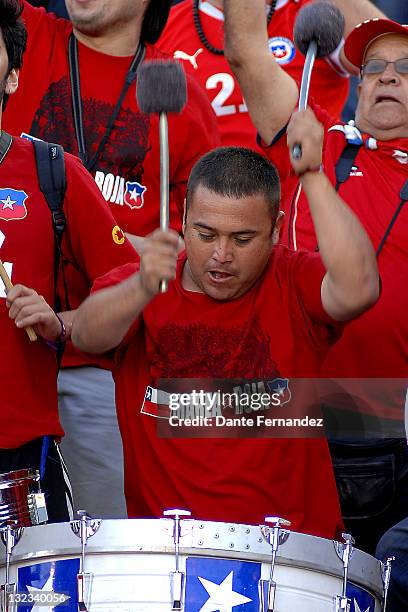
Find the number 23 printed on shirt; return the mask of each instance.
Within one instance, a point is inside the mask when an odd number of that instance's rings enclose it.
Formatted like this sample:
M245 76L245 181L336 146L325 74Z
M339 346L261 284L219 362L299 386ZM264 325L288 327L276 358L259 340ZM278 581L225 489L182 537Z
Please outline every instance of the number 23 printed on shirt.
M240 105L230 104L224 104L232 95L236 86L236 83L233 77L227 73L218 73L209 77L206 82L206 86L207 90L215 90L220 83L222 87L211 103L214 110L217 116L225 116L240 113L247 113L248 109L243 99Z
M3 262L3 264L10 278L11 278L12 273L12 269L13 263ZM6 298L6 294L5 287L2 280L0 278L0 298ZM2 231L0 229L0 249L6 237ZM0 254L0 258L1 260L1 256Z

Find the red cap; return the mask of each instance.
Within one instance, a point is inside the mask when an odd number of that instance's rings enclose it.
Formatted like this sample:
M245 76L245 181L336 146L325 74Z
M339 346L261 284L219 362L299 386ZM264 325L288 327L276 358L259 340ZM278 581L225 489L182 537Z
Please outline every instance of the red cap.
M408 36L408 25L403 25L388 19L383 19L375 18L363 22L355 27L351 32L345 41L344 52L347 59L353 64L358 67L362 66L367 47L379 37L389 34L400 34Z

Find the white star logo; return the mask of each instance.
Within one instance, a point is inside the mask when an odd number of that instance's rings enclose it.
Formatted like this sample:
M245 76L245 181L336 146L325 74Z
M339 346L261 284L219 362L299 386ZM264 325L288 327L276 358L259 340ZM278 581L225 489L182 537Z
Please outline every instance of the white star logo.
M130 200L134 200L136 203L138 196L136 189L135 189L130 192Z
M209 594L209 598L201 608L199 612L232 612L235 606L247 603L253 600L234 591L232 587L233 571L231 571L229 575L223 580L221 584L217 584L213 582L200 577L199 580Z
M13 210L13 205L17 202L12 200L11 201L10 195L8 195L6 200L0 200L3 204L3 210L7 209L8 208L12 210Z
M358 603L354 597L354 602L355 612L363 612L360 608ZM368 608L364 611L366 612L370 612L370 606L368 606Z
M283 57L285 55L285 51L282 49L278 49L274 51L274 55L279 58Z
M282 387L278 386L276 390L279 394L281 396L283 396L284 395L285 387Z
M34 595L40 594L46 592L55 592L53 588L54 571L51 571L48 579L42 588L38 589L27 584L27 588L30 594ZM50 612L50 605L42 605L42 602L38 601L34 605L31 610L31 612ZM58 606L70 599L70 596L62 594L58 594L59 597L58 602ZM53 609L51 605L52 610Z

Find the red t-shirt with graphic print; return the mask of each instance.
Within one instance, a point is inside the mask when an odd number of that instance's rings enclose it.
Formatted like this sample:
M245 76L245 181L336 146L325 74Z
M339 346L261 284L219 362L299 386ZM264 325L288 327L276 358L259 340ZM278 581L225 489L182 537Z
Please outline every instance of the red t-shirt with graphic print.
M170 284L168 293L156 296L135 323L118 351L114 373L118 416L124 446L125 468L125 492L130 516L160 516L166 507L190 508L196 518L259 524L270 513L291 519L293 529L332 538L341 524L340 512L328 449L325 439L205 438L162 438L157 431L158 419L141 412L147 387L157 385L158 379L198 378L207 379L313 377L329 345L330 327L336 327L321 305L320 288L325 271L318 255L303 253L294 254L283 247L276 247L263 276L246 294L233 301L219 302L202 293L186 291L181 283L185 254L179 260L176 282ZM93 291L115 284L137 270L137 264L116 269L95 283Z
M25 2L23 15L28 31L28 45L20 75L19 89L9 100L3 123L5 129L18 137L24 132L47 141L60 143L67 152L77 155L78 149L73 120L68 59L68 40L73 28L69 21L54 16ZM138 235L145 235L159 227L160 188L159 120L157 115L147 116L139 111L136 99L136 87L134 83L128 90L110 138L100 154L92 173L114 217L123 230ZM205 95L195 81L188 77L188 102L182 114L169 114L170 176L170 225L175 229L180 229L187 180L193 165L202 155L219 144L219 136L214 114ZM121 92L132 58L105 55L78 43L79 71L86 147L90 158L96 151ZM99 362L97 357L78 356L70 350L65 354L63 364L68 366ZM150 60L168 58L153 46L147 44L145 59ZM73 275L70 279L69 288L77 300L80 295L80 280Z
M0 166L0 256L14 284L23 284L36 290L51 306L54 301L54 236L50 210L39 187L33 143L14 137L11 146ZM39 340L31 343L24 330L19 329L9 317L4 286L0 279L0 327L1 331L0 352L1 407L0 412L0 448L15 448L42 435L63 436L58 414L56 381L57 377L56 352ZM136 254L109 212L93 180L77 158L67 154L65 158L67 185L64 207L66 226L62 242L62 257L65 269L73 267L78 271L85 298L95 278L115 267L136 259Z
M207 93L216 114L224 145L238 145L257 149L255 129L251 121L238 84L225 57L209 52L200 40L194 22L192 0L186 0L171 9L170 16L165 29L158 42L158 47L183 61L183 66L195 77ZM277 62L300 84L305 57L296 48L293 41L293 30L296 17L300 9L311 0L278 0L277 7L268 28L269 46ZM348 94L348 76L340 66L337 54L333 54L332 58L316 60L311 82L311 94L328 108L334 116L340 116ZM224 43L224 21L223 12L206 1L202 1L198 7L203 30L210 44L216 48L223 49Z
M380 298L371 309L349 322L340 340L331 348L323 365L322 372L324 376L342 379L362 379L364 383L344 381L337 390L338 400L331 396L330 403L343 405L344 401L340 399L342 389L349 388L352 399L347 401L350 406L358 406L362 411L402 420L408 379L408 292L406 280L408 276L408 208L406 204L401 209L377 259L382 285ZM363 144L359 150L349 177L340 187L339 194L358 217L377 250L400 204L400 191L408 177L408 138L381 142L373 139L367 134L361 134ZM282 184L282 207L286 215L286 222L281 234L282 242L293 248L315 250L317 243L307 199L300 188L290 163L285 133L271 147L265 148L265 152L278 169ZM332 184L336 184L335 167L346 145L345 131L350 135L355 127L338 123L316 104L311 106L325 129L323 160L324 169Z

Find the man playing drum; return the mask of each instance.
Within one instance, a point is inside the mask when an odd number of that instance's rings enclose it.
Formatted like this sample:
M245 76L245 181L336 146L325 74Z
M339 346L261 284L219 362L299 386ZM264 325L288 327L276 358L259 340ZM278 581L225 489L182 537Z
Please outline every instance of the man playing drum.
M292 163L307 193L319 241L320 254L296 253L277 245L281 223L279 178L273 165L261 155L243 148L217 148L196 162L188 182L184 227L186 252L177 257L178 237L174 232L155 231L149 237L139 265L123 266L95 282L93 293L77 312L72 339L81 350L98 353L117 348L115 374L118 414L125 450L125 489L129 516L160 516L165 507L185 507L202 519L258 524L271 512L291 520L295 530L332 538L342 523L326 441L322 439L234 439L221 432L222 438L161 437L157 425L170 421L169 405L152 409L160 393L158 379L251 379L266 380L287 377L314 377L331 341L342 331L342 323L368 308L378 298L379 284L374 251L358 220L338 196L321 170L323 128L315 121L306 135L303 125L311 120L302 113L294 117L289 130L289 144L302 143L303 158ZM168 293L159 294L160 279L169 281Z

